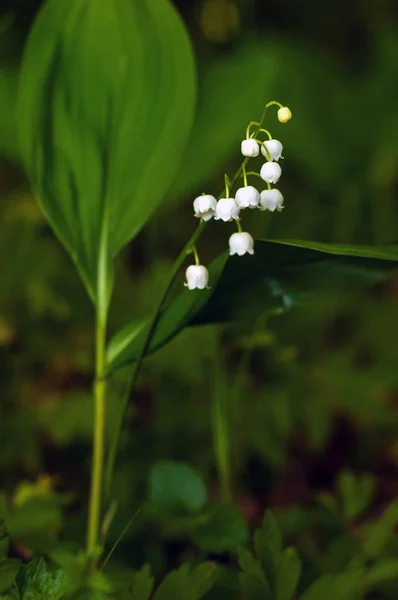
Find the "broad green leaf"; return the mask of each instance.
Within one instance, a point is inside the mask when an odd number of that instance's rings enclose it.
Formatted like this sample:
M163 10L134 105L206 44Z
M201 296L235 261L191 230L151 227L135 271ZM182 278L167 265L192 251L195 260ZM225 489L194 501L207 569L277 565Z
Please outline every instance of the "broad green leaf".
M0 562L0 593L6 592L8 590L14 585L15 579L20 567L21 561L17 559L2 559Z
M68 580L64 570L60 569L50 568L43 558L37 558L21 568L19 572L17 581L21 596L21 600L60 600L68 589Z
M22 68L18 107L18 119L23 158L42 207L53 228L71 254L91 294L95 296L99 262L110 268L110 260L143 226L166 193L177 171L192 123L195 94L195 78L192 52L184 26L170 0L111 0L101 3L96 0L49 0L39 14L29 37Z
M248 530L246 524L240 511L236 506L219 502L211 504L205 509L202 518L202 522L196 530L193 536L193 540L203 551L208 552L221 553L235 548L245 543L248 538Z
M261 529L256 531L254 537L254 541L256 553L265 574L272 590L275 590L277 585L277 575L279 566L282 556L282 536L277 522L275 517L271 511L266 511L263 521Z
M326 293L336 289L352 291L372 285L388 277L392 271L398 267L398 246L394 245L370 247L364 246L337 245L294 240L266 241L256 240L254 256L228 257L226 253L217 258L209 267L211 290L184 290L163 310L149 348L150 353L171 339L185 326L212 323L221 323L257 319L259 314L282 314L288 310L317 301ZM135 322L115 335L108 350L108 372L135 360L142 345L147 329L145 323L139 328Z
M286 548L283 553L277 569L276 584L276 596L277 600L292 600L295 591L299 581L301 568L301 563L300 558L295 548Z
M170 512L193 511L198 511L205 503L207 494L205 486L199 474L188 465L181 463L167 461L156 463L150 474L149 491L149 499L165 510Z
M198 98L196 114L191 136L192 142L186 149L179 171L170 191L170 197L176 197L196 189L215 174L232 153L239 153L241 140L245 137L246 128L251 115L261 115L265 104L265 98L270 98L270 89L275 78L278 65L264 43L257 41L242 44L233 52L207 62L200 62L198 75L199 81Z

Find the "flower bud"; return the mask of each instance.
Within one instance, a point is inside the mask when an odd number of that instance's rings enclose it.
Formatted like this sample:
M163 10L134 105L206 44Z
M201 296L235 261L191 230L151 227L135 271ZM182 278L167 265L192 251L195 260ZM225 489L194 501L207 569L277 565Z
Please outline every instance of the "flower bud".
M266 140L261 147L261 151L263 155L267 158L270 156L273 161L278 161L282 156L283 146L280 141L275 139ZM269 151L267 155L266 149Z
M246 186L237 190L235 197L236 202L241 209L251 207L249 208L254 208L259 205L260 195L256 188L252 186Z
M284 106L284 107L279 108L278 113L277 112L278 119L281 123L285 123L289 121L292 117L292 113L288 107Z
M262 191L260 195L260 202L261 210L268 210L272 212L276 210L280 211L283 209L283 205L284 199L282 193L278 189L274 188L274 189Z
M242 141L241 146L241 151L243 155L243 156L250 157L257 157L259 154L259 146L256 140L251 139L247 139Z
M254 254L254 241L252 237L249 233L245 232L237 232L232 235L229 240L230 255L239 254L237 255L241 256L247 253Z
M275 162L267 162L261 167L260 175L262 179L269 183L274 184L278 182L282 173L282 170L279 164Z
M207 268L201 265L190 265L186 271L186 277L187 281L184 285L190 290L197 289L202 289L206 288L208 283L209 275Z
M214 216L217 202L215 197L211 195L203 195L195 198L193 205L195 217L203 219L204 221L208 221Z
M231 221L234 219L239 221L239 215L240 209L236 202L234 198L222 198L217 202L216 211L214 219L216 220Z

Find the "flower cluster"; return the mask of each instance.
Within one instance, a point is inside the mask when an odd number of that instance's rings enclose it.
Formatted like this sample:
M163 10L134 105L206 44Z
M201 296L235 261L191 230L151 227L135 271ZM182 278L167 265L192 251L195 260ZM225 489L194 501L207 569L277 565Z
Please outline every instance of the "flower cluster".
M250 122L246 132L246 137L241 144L241 153L245 157L241 166L232 181L225 174L225 191L218 200L212 195L204 194L196 198L193 203L194 216L206 222L212 219L227 222L235 221L239 230L229 237L229 251L230 255L254 254L254 241L250 233L243 231L240 222L240 213L245 209L253 209L257 208L262 211L282 211L284 204L283 194L276 188L271 186L278 183L282 173L279 161L282 157L283 145L279 140L273 138L268 130L264 129L261 122ZM200 263L196 247L191 249L195 256L196 265L190 265L186 271L186 285L190 290L208 288L209 275L207 269ZM278 119L281 123L285 123L291 119L292 115L290 109L273 100L265 108L275 104L279 107L278 114ZM247 165L251 158L257 158L261 154L266 159L259 172L247 172ZM266 189L260 191L252 185L248 185L248 175L260 177L267 185ZM239 179L243 179L243 185L236 190L232 197L231 192L234 185ZM258 138L262 134L266 134L268 139L262 140Z

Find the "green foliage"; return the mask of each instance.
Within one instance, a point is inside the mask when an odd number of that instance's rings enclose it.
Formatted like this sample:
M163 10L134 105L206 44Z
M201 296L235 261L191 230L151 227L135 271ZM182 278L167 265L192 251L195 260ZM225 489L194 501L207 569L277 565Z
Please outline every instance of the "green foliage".
M149 485L149 500L151 504L150 517L160 524L166 534L172 538L188 537L204 552L222 553L235 548L246 541L248 536L248 529L240 510L232 504L220 502L207 502L207 491L202 479L192 468L186 465L169 461L165 461L155 465L151 470Z
M25 539L36 551L41 551L45 548L50 548L55 541L57 533L60 527L62 520L62 508L70 501L71 497L53 493L51 490L37 491L34 488L31 490L28 485L25 493L23 484L16 492L13 504L8 503L5 495L0 492L0 513L4 518L11 536L15 538Z
M340 510L343 518L349 522L359 516L368 508L374 494L375 485L375 481L370 475L366 474L356 477L352 472L344 471L339 476L336 489L337 500L340 504Z
M21 600L60 600L64 595L67 588L67 577L64 571L49 567L43 558L37 558L22 567L18 575L18 584Z
M283 550L282 537L279 527L274 515L268 510L264 517L261 529L257 530L254 535L254 542L256 557L243 547L238 550L238 558L241 571L239 575L242 590L247 596L249 600L255 600L262 598L273 600L292 600L300 578L301 560L295 548L287 548Z
M277 572L282 555L282 539L280 530L274 515L269 511L267 511L263 520L262 528L255 532L254 542L256 553L263 570L272 589L275 589Z
M120 600L149 600L154 586L154 579L151 574L151 570L149 565L144 565L140 570L135 572L132 577L132 582L130 586L128 591L123 592Z
M96 296L97 272L101 260L109 270L111 258L140 230L163 197L175 174L186 142L192 119L195 91L192 51L182 24L168 0L134 3L129 0L113 0L100 7L94 0L84 4L78 0L50 0L43 8L31 32L22 68L18 114L24 161L44 211L52 226L71 254L92 296Z
M186 564L176 570L170 572L166 577L154 594L153 600L167 600L170 598L175 598L175 600L198 600L204 596L211 586L214 574L214 566L211 564L204 563L192 569Z
M234 548L246 542L248 535L248 531L247 526L239 509L231 504L221 503L211 503L203 512L201 522L194 533L193 540L200 548L206 552L221 553Z
M165 600L171 597L182 600L206 598L211 589L218 590L221 598L227 589L232 593L231 598L236 597L230 584L235 574L231 571L226 579L218 575L214 565L204 562L193 566L186 562L180 567L169 572L154 592L154 579L148 564L134 573L128 572L121 577L92 569L83 552L72 553L66 549L53 554L58 567L49 564L42 558L37 558L22 567L19 560L2 558L0 564L0 597L5 599L36 600L105 600L111 597L120 600ZM262 527L254 533L255 554L242 547L237 548L239 571L238 576L241 589L248 599L293 600L299 586L302 559L294 547L284 548L280 528L273 514L268 510L264 517ZM396 558L387 556L385 548L379 547L368 563L362 550L348 558L346 565L337 572L321 574L299 594L300 600L318 600L340 598L347 600L363 600L373 590L381 590L383 585L391 585L397 581L398 565ZM235 528L230 519L229 540L222 525L223 517L219 512L216 516L213 506L212 511L215 520L207 522L207 538L203 532L203 550L210 552L221 552L246 541L235 522ZM385 531L385 517L381 517L379 527ZM392 522L390 517L394 512L392 504L388 513L390 527ZM229 507L220 505L219 509L227 513ZM367 542L363 539L364 548Z
M324 575L313 583L304 593L301 600L334 600L338 598L342 600L355 600L359 597L357 590L351 588L351 578L342 576L338 577L331 575Z
M15 594L13 591L15 579L21 564L19 559L9 559L7 558L9 547L9 537L7 529L3 521L0 518L0 598L11 599Z
M0 593L8 591L13 585L20 566L20 560L16 559L0 559Z
M367 527L365 531L364 548L364 552L371 558L375 558L384 553L388 544L394 535L398 522L398 501L395 501L388 506L381 517Z
M185 511L197 511L201 509L205 503L207 494L205 486L199 474L187 465L166 461L161 463L157 463L152 470L150 475L149 492L149 499L157 504L159 508L163 509L171 513Z
M277 568L276 581L276 596L277 600L291 600L297 587L300 578L301 562L300 558L295 548L286 548L283 553Z
M365 586L371 589L379 587L381 583L382 584L386 582L393 581L398 582L398 558L387 558L370 567L365 577L366 579Z

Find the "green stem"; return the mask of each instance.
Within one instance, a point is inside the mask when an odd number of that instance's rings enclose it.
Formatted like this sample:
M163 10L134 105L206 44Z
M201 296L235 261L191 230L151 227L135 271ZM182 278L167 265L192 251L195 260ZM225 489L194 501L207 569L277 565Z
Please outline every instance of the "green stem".
M192 251L194 255L196 267L200 265L200 261L198 253L196 246L193 246Z
M247 175L246 168L244 164L242 166L242 172L244 185L245 187L248 186Z
M266 133L270 141L271 140L273 139L271 133L267 130L263 128L259 129L259 132L262 132Z
M108 230L107 203L105 209L98 259L96 310L95 372L94 391L95 413L90 497L89 506L87 541L87 552L90 553L98 543L102 506L102 501L104 466L105 441L106 402L107 384L104 374L106 363L106 344L108 311L111 289L111 282L110 277L111 267L108 256Z
M268 149L265 144L265 143L260 140L256 138L255 141L262 147L263 147L266 154L266 157L268 161L272 161L272 158Z
M214 364L214 391L212 399L212 421L214 450L221 491L221 500L228 503L232 500L231 479L230 447L229 434L229 425L226 401L227 397L225 370L222 359L221 351L218 336L218 332L216 332L217 341L215 345L216 349L216 354Z
M267 103L266 108L271 107L269 106L275 105L279 107L279 108L283 108L283 106L280 102L276 101L269 101L271 102Z
M102 484L104 461L105 429L106 401L106 379L100 378L105 366L105 355L106 323L98 318L96 332L96 379L94 385L95 415L95 424L93 444L92 471L92 477L89 510L89 521L88 526L87 547L88 553L97 545L101 514Z
M95 341L95 366L94 399L95 406L93 448L90 498L88 518L87 545L87 552L90 553L98 543L102 506L103 477L104 472L105 436L106 401L107 384L104 374L106 362L106 334L111 286L110 281L110 266L108 256L108 228L107 207L105 210L98 260Z
M224 177L225 187L225 198L227 198L227 200L230 196L230 185L231 183L227 174L226 173Z

